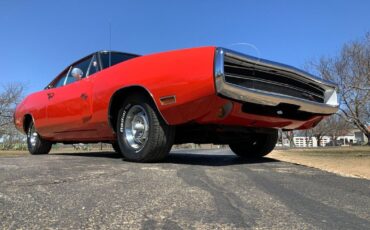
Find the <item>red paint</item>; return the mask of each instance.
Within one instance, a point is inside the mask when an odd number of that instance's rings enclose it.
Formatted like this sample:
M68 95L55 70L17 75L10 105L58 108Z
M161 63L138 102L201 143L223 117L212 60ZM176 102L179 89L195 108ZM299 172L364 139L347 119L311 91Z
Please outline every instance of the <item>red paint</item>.
M112 95L121 88L132 86L140 86L146 89L152 96L159 110L167 122L172 125L183 124L189 122L195 122L201 124L219 124L258 127L269 127L295 129L300 128L309 128L316 124L323 117L319 116L306 121L301 121L242 113L240 104L234 101L232 111L227 116L222 118L218 116L220 108L229 101L216 96L213 72L215 47L197 48L166 52L135 58L101 71L87 78L62 87L40 91L30 95L17 107L15 114L15 124L20 131L24 132L23 127L24 117L28 114L32 116L39 134L46 139L54 141L107 141L115 139L115 134L108 121L108 108ZM176 95L176 103L162 106L159 98Z

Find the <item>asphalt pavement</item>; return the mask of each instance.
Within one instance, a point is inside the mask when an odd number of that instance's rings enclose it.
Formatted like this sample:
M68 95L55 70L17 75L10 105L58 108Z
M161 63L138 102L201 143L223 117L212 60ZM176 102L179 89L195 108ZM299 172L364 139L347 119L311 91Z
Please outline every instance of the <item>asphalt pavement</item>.
M370 180L348 178L311 168L266 158L258 161L244 161L236 157L228 150L205 150L199 151L181 150L173 152L163 163L141 164L122 161L116 154L111 152L95 153L52 154L42 156L0 157L0 229L172 229L370 229Z

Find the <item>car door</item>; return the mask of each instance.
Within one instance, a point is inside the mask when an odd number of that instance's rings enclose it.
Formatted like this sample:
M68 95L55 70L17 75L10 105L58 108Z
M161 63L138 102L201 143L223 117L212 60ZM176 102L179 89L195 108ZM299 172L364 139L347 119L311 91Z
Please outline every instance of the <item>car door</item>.
M60 83L60 87L55 87L47 90L46 95L49 101L47 109L47 117L49 125L49 132L53 134L55 140L76 139L86 139L95 134L95 129L89 126L89 122L92 116L92 112L91 108L92 104L92 98L91 94L92 90L92 84L90 80L87 76L92 62L96 60L95 55L86 58L76 63L70 67L64 79L64 82ZM82 73L81 79L77 79L72 75L76 69L80 70Z

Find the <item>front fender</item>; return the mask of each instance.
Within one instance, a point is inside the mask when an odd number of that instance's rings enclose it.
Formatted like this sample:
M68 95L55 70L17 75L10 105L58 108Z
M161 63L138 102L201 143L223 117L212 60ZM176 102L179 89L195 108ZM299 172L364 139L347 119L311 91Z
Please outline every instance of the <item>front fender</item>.
M98 104L105 103L108 105L113 93L123 88L133 86L141 86L151 95L159 111L162 115L164 120L171 125L175 125L185 123L194 120L207 113L209 103L206 99L215 94L214 77L214 61L215 47L203 47L198 48L179 50L160 53L135 58L114 66L104 71L104 75L96 79L94 87L94 94L98 100L95 106L97 108ZM174 97L173 103L163 103L160 101L167 97ZM196 104L196 110L193 109ZM100 101L105 100L105 102Z

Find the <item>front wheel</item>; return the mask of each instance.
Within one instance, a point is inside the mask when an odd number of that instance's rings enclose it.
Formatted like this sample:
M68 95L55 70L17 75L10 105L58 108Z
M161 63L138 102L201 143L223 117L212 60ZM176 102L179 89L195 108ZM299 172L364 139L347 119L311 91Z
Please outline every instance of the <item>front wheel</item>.
M132 95L127 98L119 111L117 123L117 140L123 156L126 160L138 162L153 162L161 160L167 156L172 146L174 139L174 127L167 125L157 111L155 105L148 97L141 95Z
M33 122L32 121L29 125L29 127L27 133L27 143L29 152L33 155L47 154L50 152L52 145L52 143L48 141L43 139L37 132L36 130Z
M278 138L278 132L279 131L275 130L273 132L269 133L259 134L259 133L234 143L229 144L230 149L237 155L243 158L260 158L266 155L271 152L274 148L277 142Z

